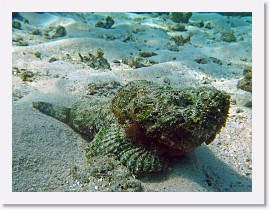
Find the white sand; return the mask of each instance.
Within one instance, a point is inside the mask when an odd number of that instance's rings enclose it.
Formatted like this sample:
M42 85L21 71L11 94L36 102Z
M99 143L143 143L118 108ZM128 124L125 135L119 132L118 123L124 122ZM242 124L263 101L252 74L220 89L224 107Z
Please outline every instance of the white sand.
M251 109L244 106L247 101L251 101L251 93L236 88L237 82L242 76L243 69L247 66L251 66L251 17L226 17L216 14L193 14L191 21L203 20L210 23L215 28L209 29L187 25L188 32L173 32L168 30L168 26L174 25L172 21L166 20L161 16L156 17L149 14L138 14L116 13L110 14L116 22L112 29L94 28L95 23L109 14L103 13L77 15L73 14L51 14L21 13L22 16L28 19L30 24L22 24L22 30L13 29L13 36L20 34L30 46L13 46L13 53L12 66L20 69L24 68L37 74L33 82L23 82L17 75L13 75L13 191L83 191L78 185L72 181L70 171L75 166L81 171L87 170L88 166L84 156L84 149L87 143L85 139L66 125L33 109L30 103L40 100L63 106L70 106L76 101L87 96L86 92L87 84L91 82L95 83L116 81L123 85L132 80L144 79L156 82L163 86L165 80L170 81L171 85L178 88L203 85L206 81L219 89L227 91L236 103L231 105L227 123L215 140L209 146L203 145L185 157L173 161L165 174L153 175L146 176L141 178L145 191L242 191L251 191L252 181L252 154ZM81 62L78 53L85 55L89 52L93 53L99 48L103 50L104 56L110 63L112 70L93 69ZM140 51L154 52L158 55L148 58L159 62L153 66L134 69L122 63L116 64L112 61L139 56ZM31 35L32 28L38 28L42 31L48 24L63 25L67 31L67 36L55 39L45 39L43 35ZM169 51L167 45L172 35L182 34L185 38L190 30L194 33L191 39L191 43L179 47L179 52ZM238 41L230 43L220 41L220 32L230 28L234 30ZM222 60L222 65L211 62L204 64L195 63L195 59L202 57L206 58L213 57ZM135 40L123 42L123 38L131 33ZM51 57L58 58L56 62L48 63ZM110 40L105 39L109 35L113 35L116 39ZM33 53L41 52L41 57L37 58ZM65 59L68 53L72 59ZM99 97L94 95L93 100Z

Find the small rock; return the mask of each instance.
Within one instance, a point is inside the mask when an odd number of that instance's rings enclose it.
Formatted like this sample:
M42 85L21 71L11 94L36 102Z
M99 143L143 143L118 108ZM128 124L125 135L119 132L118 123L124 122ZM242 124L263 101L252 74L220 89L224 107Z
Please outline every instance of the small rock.
M237 108L236 111L236 113L240 113L244 112L244 110L240 108Z
M174 44L168 43L167 46L168 50L172 51L177 52L179 51L179 47L178 46Z
M239 88L246 91L251 92L252 92L252 68L250 67L246 67L243 72L244 78L238 81L237 88Z
M156 62L156 61L151 60L151 63L150 60L140 58L134 57L136 58L127 59L123 59L123 63L128 65L132 68L134 69L144 67L150 66L157 63Z
M115 22L112 17L109 16L108 15L105 21L106 22L102 22L102 21L96 23L95 26L96 27L105 28L106 29L110 29Z
M33 53L35 54L34 55L38 58L42 57L41 56L41 53L37 51Z
M187 43L190 43L190 39L193 35L193 33L188 33L190 34L186 37L181 36L183 35L175 36L171 37L171 38L170 40L174 42L177 46L182 46Z
M34 76L33 72L29 71L27 71L23 72L20 76L21 80L24 81L32 82L33 81L32 77Z
M21 23L19 21L13 20L12 22L12 26L13 28L20 29L21 27Z
M113 35L109 34L105 35L102 37L107 40L114 40L117 38Z
M19 41L17 44L17 46L28 46L30 44L26 41Z
M80 54L78 54L81 60L81 62L83 62L85 63L92 68L97 69L107 69L111 70L110 64L109 63L105 57L104 59L104 54L102 50L100 49L99 48L96 52L96 54L88 53L88 56L84 56L79 53Z
M212 29L213 27L209 21L208 23L206 23L204 27L208 29Z
M190 19L188 23L193 26L200 27L200 28L204 27L204 21L203 20L197 21L190 21Z
M249 101L245 103L244 106L248 108L252 108L252 101Z
M66 30L63 26L59 25L57 27L49 25L45 30L44 34L45 38L51 39L56 38L62 37L66 35L67 33L66 34Z
M243 61L247 61L248 59L249 58L241 57L240 60Z
M195 61L196 62L200 64L207 64L208 62L209 61L205 58L201 57L200 58L196 58Z
M26 24L30 24L28 19L27 18L23 18L23 22Z
M187 31L185 27L185 25L177 24L174 25L170 28L175 31Z
M236 42L236 38L233 31L226 31L222 33L220 38L221 38L222 41L229 42Z
M62 37L66 35L66 29L62 26L60 25L58 26L52 31L51 38L55 38Z
M219 65L222 65L222 61L216 58L212 57L210 57L209 60L210 61Z
M113 63L119 64L122 63L118 60L113 60Z
M170 19L175 22L178 23L182 22L183 23L188 23L189 20L192 15L192 12L171 12L170 15Z
M48 62L51 63L57 61L58 59L54 57L51 57Z
M23 37L20 35L16 35L12 37L12 41L16 42L23 41Z
M123 42L132 41L133 41L134 43L135 39L131 34L129 34L123 38Z
M152 52L141 52L138 54L142 57L149 57L157 55L156 53Z
M31 33L34 35L41 35L41 33L39 29L34 29Z

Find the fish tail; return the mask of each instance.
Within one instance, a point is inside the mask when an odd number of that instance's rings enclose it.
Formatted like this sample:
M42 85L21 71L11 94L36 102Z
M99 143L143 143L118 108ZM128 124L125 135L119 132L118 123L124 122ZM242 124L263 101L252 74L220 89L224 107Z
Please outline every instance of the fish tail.
M54 105L50 103L39 101L35 102L32 102L32 107L35 108L41 112L58 120L67 124L69 123L70 115L70 108Z

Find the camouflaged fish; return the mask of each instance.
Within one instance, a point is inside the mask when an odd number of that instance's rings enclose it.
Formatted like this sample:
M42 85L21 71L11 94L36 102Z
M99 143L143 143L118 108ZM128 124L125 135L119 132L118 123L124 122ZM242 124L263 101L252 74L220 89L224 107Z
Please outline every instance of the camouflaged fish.
M230 96L226 93L215 88L206 86L197 88L175 89L168 87L161 87L151 82L143 80L130 82L126 85L119 89L113 99L107 100L98 100L88 99L82 100L76 103L70 108L56 106L45 102L33 102L33 107L44 113L57 119L67 124L75 130L88 136L92 140L86 149L86 155L89 160L94 157L111 153L115 155L118 159L124 165L134 174L165 171L168 165L168 157L175 155L181 155L190 152L204 143L208 144L212 142L225 124L230 104Z

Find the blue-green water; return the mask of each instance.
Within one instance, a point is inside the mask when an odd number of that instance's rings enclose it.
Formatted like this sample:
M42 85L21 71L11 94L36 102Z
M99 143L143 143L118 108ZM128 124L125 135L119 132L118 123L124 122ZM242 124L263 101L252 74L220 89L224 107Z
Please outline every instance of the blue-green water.
M194 192L203 191L224 192L251 191L252 169L251 118L252 102L251 98L252 44L252 16L248 13L236 14L200 13L62 13L13 13L12 33L13 113L13 191L76 191L112 191L110 183L114 181L127 186L107 173L108 167L99 179L89 172L92 166L97 171L112 160L107 156L105 163L98 159L96 164L90 166L86 160L84 151L90 141L95 137L90 135L86 138L78 133L64 123L66 118L60 118L62 122L39 112L32 107L32 102L43 101L62 107L70 107L79 100L102 101L106 102L113 98L120 88L124 87L128 82L136 80L148 80L159 86L175 89L196 88L201 86L214 87L221 91L225 91L230 97L230 107L226 123L212 143L207 146L203 144L183 157L174 157L169 163L168 169L163 173L146 174L136 178L143 188L133 188L145 191L172 192L190 191ZM132 125L128 131L135 136L139 131L137 125ZM127 176L126 169L121 168L121 176ZM118 170L111 170L109 174L115 174ZM126 189L120 187L113 191Z

